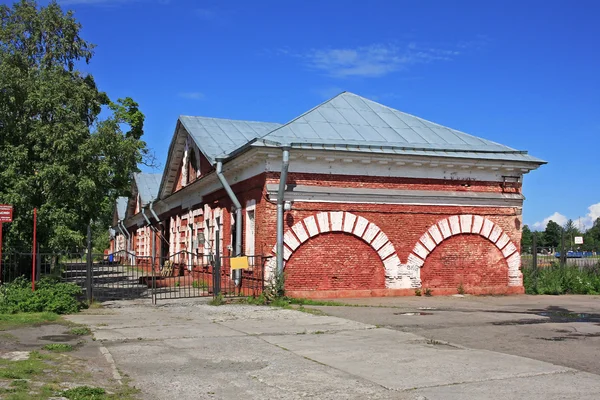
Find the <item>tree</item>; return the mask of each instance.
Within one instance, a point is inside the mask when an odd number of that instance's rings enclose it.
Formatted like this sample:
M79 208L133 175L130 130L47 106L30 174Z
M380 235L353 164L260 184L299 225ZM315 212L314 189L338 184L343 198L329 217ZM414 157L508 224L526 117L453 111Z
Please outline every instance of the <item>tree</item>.
M533 251L532 249L533 241L533 236L532 232L528 226L529 225L524 225L522 230L521 243L521 252L524 252L529 253Z
M14 205L14 222L5 226L5 248L30 248L32 232L32 211L35 206L38 210L38 239L43 248L50 250L63 250L84 244L87 223L92 219L108 224L115 197L128 194L132 173L138 171L138 163L143 162L148 155L146 144L142 140L144 116L134 100L127 98L112 102L105 93L99 91L92 75L77 71L76 65L92 60L94 46L80 37L81 26L75 19L71 10L65 13L55 1L40 9L34 0L21 0L11 7L4 5L0 6L0 202ZM100 119L101 110L108 116Z
M544 232L544 245L550 247L555 248L559 246L561 242L562 232L562 228L554 221L550 220L548 223Z

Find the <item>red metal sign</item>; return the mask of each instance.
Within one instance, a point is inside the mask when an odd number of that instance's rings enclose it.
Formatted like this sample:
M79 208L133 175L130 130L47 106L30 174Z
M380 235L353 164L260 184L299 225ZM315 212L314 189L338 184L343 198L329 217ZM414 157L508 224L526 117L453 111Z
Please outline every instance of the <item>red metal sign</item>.
M0 223L11 222L12 222L13 210L13 209L12 205L4 205L0 204Z

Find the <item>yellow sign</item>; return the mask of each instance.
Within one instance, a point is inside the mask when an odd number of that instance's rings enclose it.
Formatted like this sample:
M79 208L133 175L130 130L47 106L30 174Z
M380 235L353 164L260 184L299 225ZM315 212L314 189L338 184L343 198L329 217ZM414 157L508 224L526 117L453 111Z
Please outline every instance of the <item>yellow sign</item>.
M240 257L234 257L230 259L231 268L232 270L243 269L248 269L249 267L248 258L247 256L244 256Z

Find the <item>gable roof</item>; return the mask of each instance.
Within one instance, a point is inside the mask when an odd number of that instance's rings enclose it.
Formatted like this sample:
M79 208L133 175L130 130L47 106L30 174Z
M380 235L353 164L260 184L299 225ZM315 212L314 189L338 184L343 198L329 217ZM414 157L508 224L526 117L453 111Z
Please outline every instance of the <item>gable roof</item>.
M135 186L140 197L141 205L143 207L157 198L159 187L161 182L162 174L134 173Z
M127 206L128 198L124 196L122 197L117 197L115 206L118 220L124 220L125 218Z
M516 161L546 162L529 155L524 151L520 151L492 141L467 134L391 108L349 92L344 92L338 95L245 146L278 146L285 145L295 148L340 150L366 152L454 157L494 159Z
M256 138L263 136L282 125L277 123L225 119L190 116L180 116L179 120L189 134L210 163L214 165L217 157L225 155Z

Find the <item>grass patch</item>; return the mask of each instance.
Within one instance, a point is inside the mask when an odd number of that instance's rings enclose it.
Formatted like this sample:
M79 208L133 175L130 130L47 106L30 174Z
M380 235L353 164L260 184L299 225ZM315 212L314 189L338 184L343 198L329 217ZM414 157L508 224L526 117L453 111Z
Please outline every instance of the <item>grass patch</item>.
M73 346L69 344L59 343L51 343L53 344L48 344L43 347L44 350L55 352L66 352L73 351L74 347Z
M226 303L222 295L220 293L219 295L213 298L208 304L214 306L219 306L225 304L227 304Z
M79 326L81 327L76 327L72 328L69 332L74 335L83 336L89 335L91 334L91 330L87 327L83 326Z
M56 322L61 320L58 314L51 312L40 312L36 313L27 313L5 314L0 314L0 331L22 327L27 326L33 326Z
M58 314L62 314L75 313L79 311L85 306L79 299L82 295L82 291L80 287L73 283L63 283L51 277L44 277L37 282L35 291L31 291L31 282L21 277L9 283L3 284L0 288L0 313L5 314L13 314L21 312L29 313L40 312L52 312Z
M43 361L49 358L44 355L35 351L30 353L29 359L18 361L12 361L0 359L0 378L21 380L30 379L34 376L42 374L44 369L45 369L49 366Z
M70 400L100 400L106 398L106 390L98 387L81 386L75 388L66 390L60 393L60 395Z
M532 268L527 268L523 269L524 286L527 294L545 294L550 295L573 294L577 294L596 295L600 294L600 266L592 268L586 268L581 270L576 266L562 266L556 263L549 267L538 268L536 274L536 270Z

